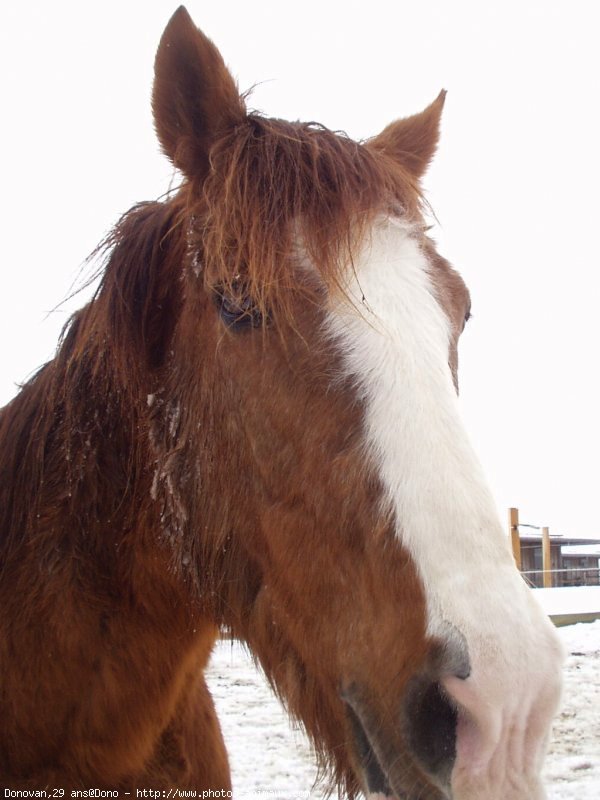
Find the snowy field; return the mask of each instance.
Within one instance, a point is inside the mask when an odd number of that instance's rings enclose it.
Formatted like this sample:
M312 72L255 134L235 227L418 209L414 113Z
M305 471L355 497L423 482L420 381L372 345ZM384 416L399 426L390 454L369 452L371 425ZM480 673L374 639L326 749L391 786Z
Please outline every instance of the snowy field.
M234 797L249 800L320 800L326 796L323 789L315 785L316 773L315 763L304 735L291 727L284 712L241 645L221 642L214 653L208 675L209 684L214 697L229 752L233 778ZM600 800L600 621L592 623L575 625L558 629L568 653L565 669L565 693L563 709L555 723L552 742L546 766L546 780L549 800Z

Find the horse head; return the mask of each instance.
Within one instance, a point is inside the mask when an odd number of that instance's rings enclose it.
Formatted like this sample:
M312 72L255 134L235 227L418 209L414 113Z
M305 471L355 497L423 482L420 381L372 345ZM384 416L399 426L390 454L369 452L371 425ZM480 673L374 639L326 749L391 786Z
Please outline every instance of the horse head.
M540 773L550 725L559 700L562 656L556 635L515 567L490 491L458 415L457 345L470 310L469 290L427 235L421 180L437 147L444 92L420 114L393 122L380 134L361 144L316 124L291 123L251 113L216 48L180 7L163 34L156 58L152 109L162 150L184 177L180 190L165 202L142 205L125 216L109 240L113 252L93 303L75 318L58 355L5 413L6 429L25 416L21 435L7 434L15 474L25 475L8 501L15 507L27 484L27 432L40 404L48 410L45 428L34 422L36 503L15 515L11 572L29 592L29 564L42 564L48 576L29 596L27 617L43 641L54 636L64 667L27 660L26 679L55 707L85 670L87 688L53 715L71 746L70 776L99 775L111 765L112 785L121 785L152 752L168 754L187 734L209 765L208 736L219 729L197 717L165 739L162 733L187 702L183 688L203 666L218 626L246 642L291 714L303 723L335 785L348 793L408 800L542 800ZM25 775L44 736L38 763L66 763L51 727L35 721L37 736L12 754ZM118 713L107 713L106 696L117 710L135 694L137 716L128 709L118 730L119 770L109 744ZM51 615L69 597L69 630ZM20 604L10 641L23 641ZM206 719L215 712L202 694ZM203 658L192 658L202 637Z

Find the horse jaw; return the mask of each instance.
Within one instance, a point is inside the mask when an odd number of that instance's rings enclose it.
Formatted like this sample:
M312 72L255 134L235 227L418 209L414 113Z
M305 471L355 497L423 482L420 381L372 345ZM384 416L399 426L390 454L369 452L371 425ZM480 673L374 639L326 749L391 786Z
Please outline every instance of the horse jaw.
M331 298L326 330L341 350L346 373L353 378L365 406L366 447L386 490L386 501L394 514L398 539L411 554L425 590L429 636L444 642L449 628L458 630L466 642L471 670L468 676L440 675L440 682L458 713L456 756L451 783L454 798L473 800L527 800L544 797L539 777L550 724L559 704L562 654L557 636L516 569L484 476L459 418L457 398L448 361L452 342L452 327L447 311L440 302L434 264L428 259L415 231L401 221L378 219L355 262L345 290L351 300Z

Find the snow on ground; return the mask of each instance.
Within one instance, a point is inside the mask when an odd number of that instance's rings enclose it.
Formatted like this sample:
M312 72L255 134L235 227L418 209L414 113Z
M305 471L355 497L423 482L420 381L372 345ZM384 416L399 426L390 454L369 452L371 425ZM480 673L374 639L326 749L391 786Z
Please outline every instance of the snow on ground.
M592 623L573 625L558 629L567 651L563 708L554 725L552 741L545 771L549 800L598 800L600 796L600 620Z
M238 643L220 642L215 651L208 672L208 682L214 697L230 757L233 781L233 797L245 800L320 800L326 796L324 790L316 784L316 767L306 737L299 731L292 728L284 711L248 655ZM549 800L598 800L600 796L600 620L590 624L579 624L558 629L568 654L565 670L565 692L563 709L556 721L545 772Z
M298 729L294 730L283 708L272 692L262 674L256 668L247 652L239 644L224 641L219 643L212 657L207 674L207 681L215 702L230 759L234 798L248 800L313 800L323 797L322 791L311 791L316 778L316 768L306 736Z

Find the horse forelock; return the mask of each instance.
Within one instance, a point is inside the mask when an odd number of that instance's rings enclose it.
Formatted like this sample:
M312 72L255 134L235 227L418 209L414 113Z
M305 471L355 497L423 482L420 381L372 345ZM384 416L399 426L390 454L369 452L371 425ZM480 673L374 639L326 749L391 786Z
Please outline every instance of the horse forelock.
M413 220L420 218L422 198L417 182L397 161L365 143L357 143L345 135L313 123L293 123L251 115L245 121L216 142L210 152L210 171L197 196L197 224L192 245L199 251L206 287L234 293L242 286L264 318L275 309L286 318L290 317L294 297L301 289L289 260L298 257L297 240L302 240L302 256L307 257L328 288L338 288L344 283L343 272L376 213L391 210Z
M138 203L124 214L90 257L101 256L100 281L92 301L79 315L82 321L74 348L77 357L93 338L111 344L122 357L117 362L126 383L130 383L132 362L153 368L161 365L183 303L185 280L201 274L206 290L237 292L241 285L265 319L274 308L289 316L294 298L301 289L292 259L308 260L328 288L344 288L346 271L376 215L390 212L412 222L421 220L423 200L419 183L398 161L367 142L360 143L315 123L291 123L254 114L217 140L210 151L210 170L199 184L188 179L169 200Z

